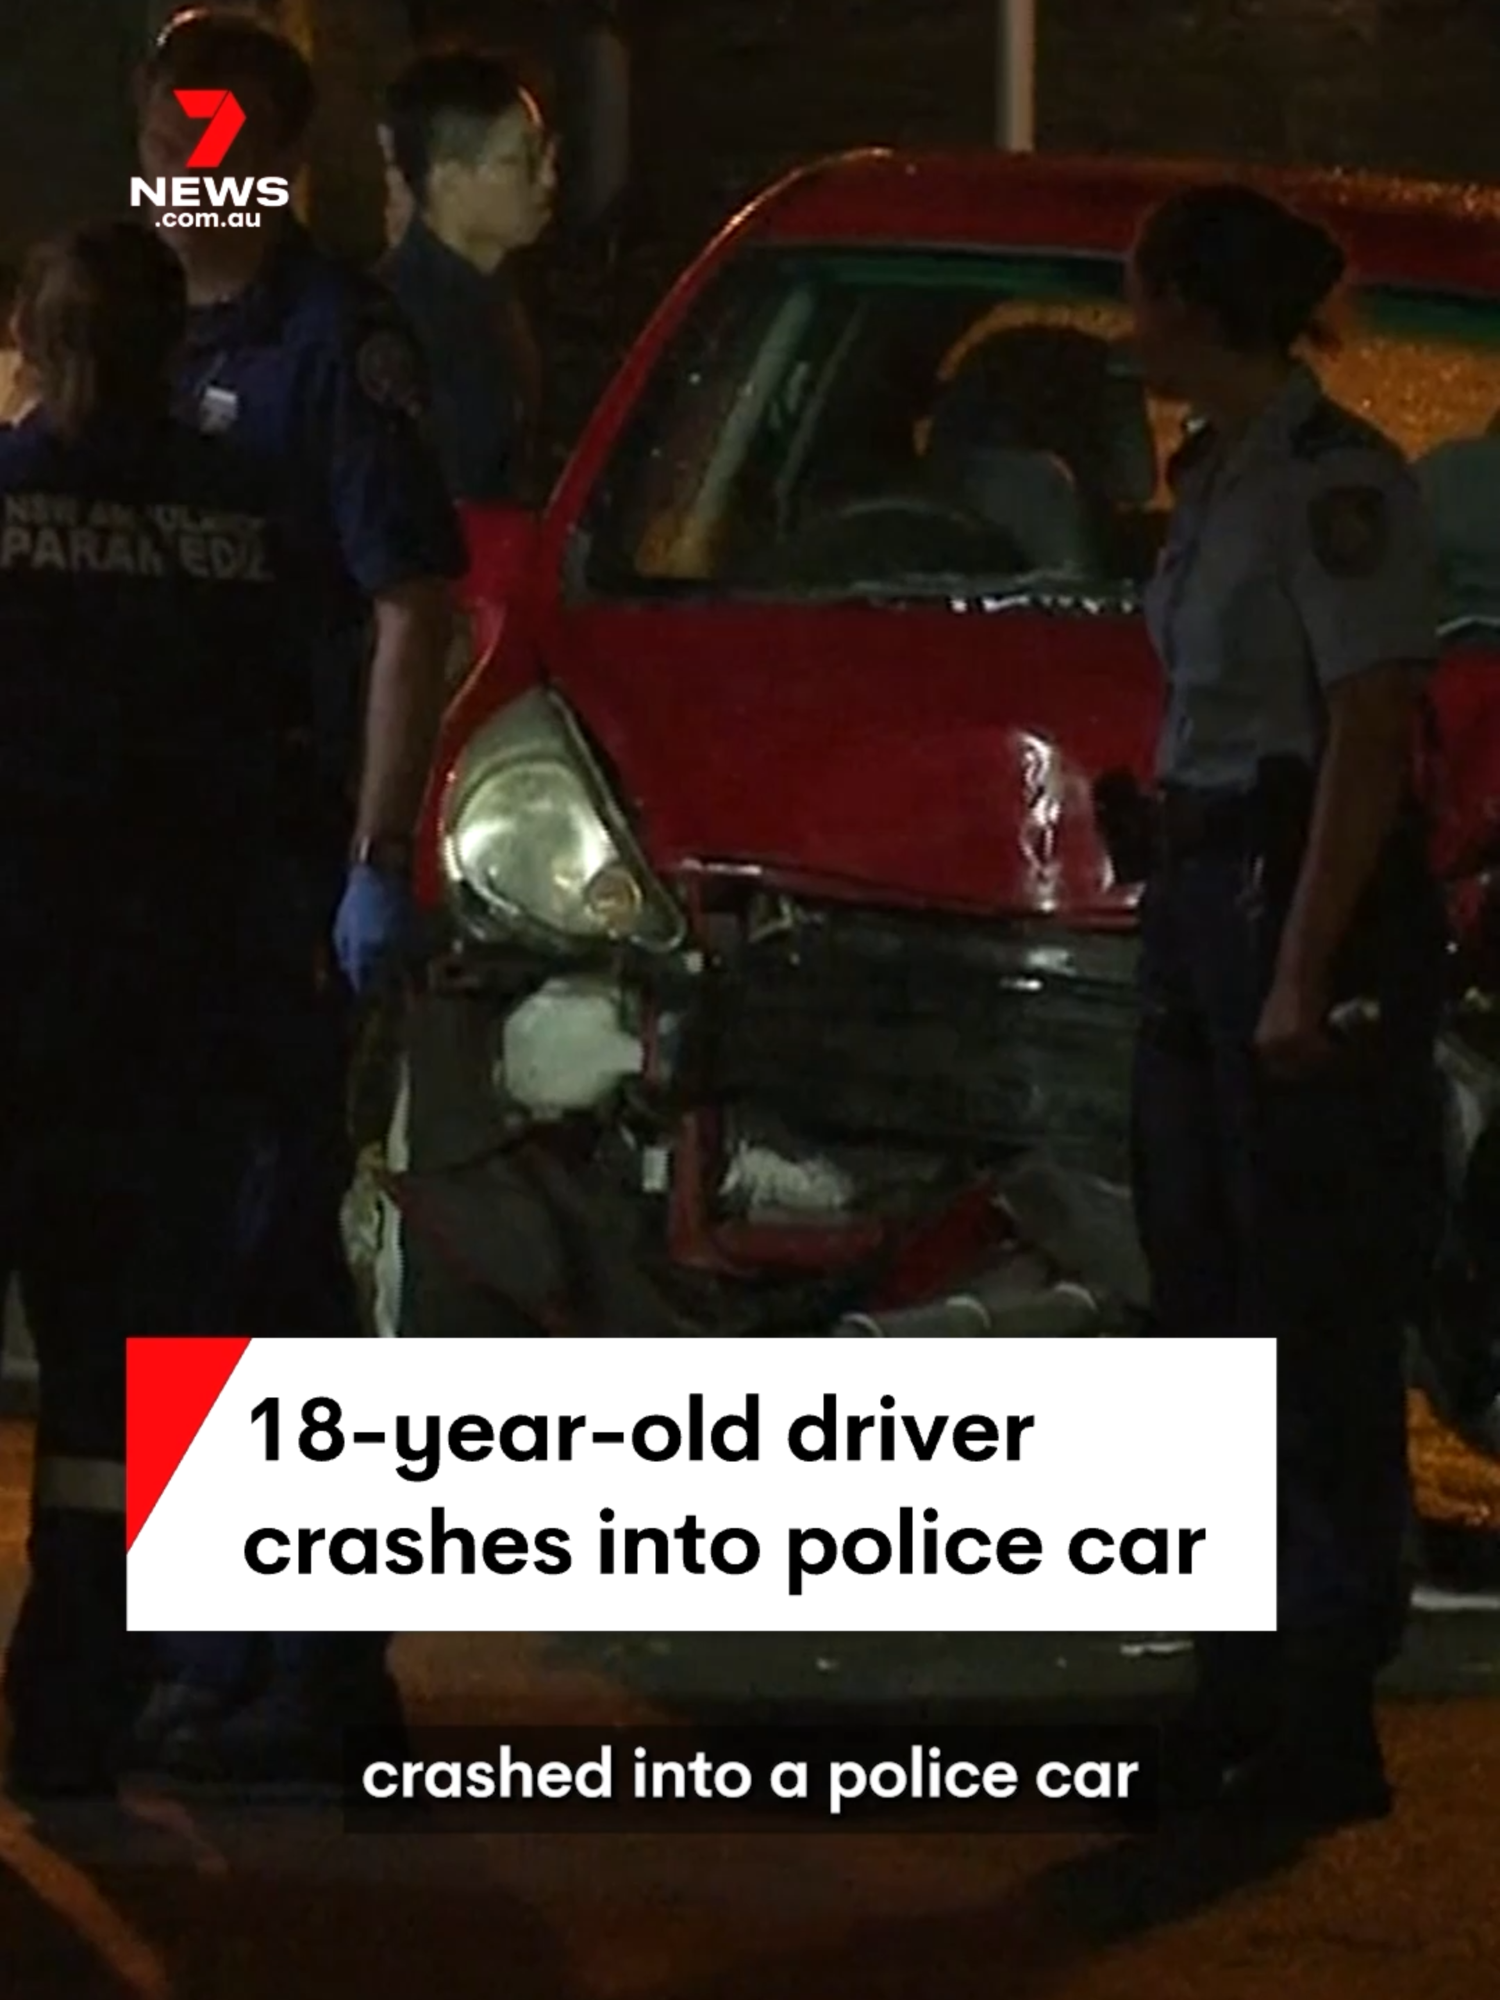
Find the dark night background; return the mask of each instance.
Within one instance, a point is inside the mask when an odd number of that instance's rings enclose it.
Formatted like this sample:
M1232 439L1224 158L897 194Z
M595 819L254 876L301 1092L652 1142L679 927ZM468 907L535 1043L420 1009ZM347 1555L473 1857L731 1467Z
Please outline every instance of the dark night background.
M1046 150L1141 151L1344 164L1449 179L1500 178L1500 21L1492 0L1038 0L1037 143ZM571 434L606 366L679 266L740 202L790 164L822 151L873 143L919 146L988 143L993 135L996 7L993 0L622 0L638 71L636 220L617 279L597 302L597 332L560 328L567 356L553 417L561 435ZM424 27L535 36L548 0L428 0ZM566 302L568 260L552 250Z
M871 142L916 145L987 143L993 127L995 0L618 0L636 63L637 178L623 257L603 286L593 262L555 240L540 257L535 279L553 305L553 433L559 448L571 436L618 353L676 269L741 200L790 163L822 151ZM1500 176L1500 43L1493 0L1039 0L1038 144L1047 149L1131 150L1311 160L1461 179ZM159 0L6 0L6 58L0 66L0 258L12 260L30 238L105 200L129 172L129 74L148 30L171 10ZM325 106L316 153L316 215L323 233L361 256L379 249L380 189L370 110L411 35L461 32L544 51L564 0L271 0L265 10L310 33L324 79Z

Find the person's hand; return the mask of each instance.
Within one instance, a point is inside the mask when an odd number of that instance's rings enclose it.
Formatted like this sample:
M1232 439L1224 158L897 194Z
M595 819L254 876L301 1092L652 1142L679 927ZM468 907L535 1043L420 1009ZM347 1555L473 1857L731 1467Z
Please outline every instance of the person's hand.
M1284 970L1278 970L1262 1008L1254 1039L1254 1051L1269 1074L1288 1079L1305 1076L1330 1058L1334 1051L1327 1032L1328 997L1323 982Z
M394 981L412 952L415 939L415 912L410 886L404 875L359 862L351 869L335 920L333 939L337 960L355 994L362 996Z

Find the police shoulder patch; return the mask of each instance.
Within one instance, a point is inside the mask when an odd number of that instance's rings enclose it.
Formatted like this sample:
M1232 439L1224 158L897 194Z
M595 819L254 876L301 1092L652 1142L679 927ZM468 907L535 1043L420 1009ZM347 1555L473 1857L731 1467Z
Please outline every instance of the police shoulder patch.
M355 349L354 370L361 391L375 405L415 418L425 416L428 402L426 378L420 353L412 337L400 327L387 323L365 330Z
M1313 552L1320 566L1331 576L1343 579L1365 579L1378 573L1387 558L1389 534L1388 509L1384 491L1377 485L1350 484L1329 487L1317 494L1309 506L1309 533Z

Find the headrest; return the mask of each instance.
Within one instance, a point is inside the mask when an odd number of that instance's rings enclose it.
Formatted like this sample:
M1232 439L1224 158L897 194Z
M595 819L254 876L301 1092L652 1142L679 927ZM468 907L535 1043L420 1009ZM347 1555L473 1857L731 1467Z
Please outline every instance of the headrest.
M938 465L972 449L1033 451L1057 456L1069 467L1081 488L1116 506L1148 506L1157 488L1156 450L1143 384L1120 345L1068 326L1037 325L999 329L977 344L939 394L932 413L929 453Z

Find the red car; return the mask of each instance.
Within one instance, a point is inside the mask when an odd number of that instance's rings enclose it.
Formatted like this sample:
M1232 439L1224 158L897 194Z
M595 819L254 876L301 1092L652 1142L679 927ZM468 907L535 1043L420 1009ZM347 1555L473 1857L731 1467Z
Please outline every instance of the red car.
M867 151L795 171L734 218L675 287L627 357L540 520L476 515L470 597L480 661L452 709L424 842L423 886L444 938L413 1020L386 1186L401 1221L382 1248L384 1331L613 1331L999 1330L1130 1325L1142 1282L1124 1191L1134 908L1113 878L1093 820L1093 780L1119 766L1148 777L1162 687L1138 607L1166 522L1165 466L1184 417L1146 394L1128 349L1121 262L1142 209L1193 170L1177 165ZM1500 834L1500 295L1500 196L1284 173L1268 183L1339 229L1357 272L1345 345L1319 364L1334 395L1382 424L1420 464L1445 552L1451 646L1439 693L1448 762L1439 845L1475 951L1483 944L1483 872ZM1477 1029L1475 1090L1488 1087Z

